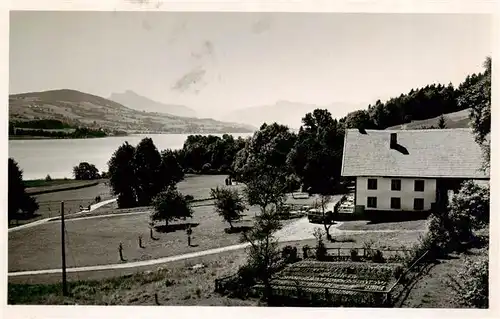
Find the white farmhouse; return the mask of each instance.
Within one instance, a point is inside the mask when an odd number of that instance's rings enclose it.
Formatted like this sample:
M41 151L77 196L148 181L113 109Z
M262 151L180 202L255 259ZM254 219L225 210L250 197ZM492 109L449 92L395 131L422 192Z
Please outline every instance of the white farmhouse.
M468 179L481 180L489 180L489 172L481 170L482 164L482 151L476 142L470 129L437 129L415 130L368 130L348 129L345 136L342 169L341 174L345 177L355 178L355 195L354 204L357 211L363 211L367 215L391 215L403 211L426 213L435 208L443 207L448 201L448 191L457 189L463 181Z

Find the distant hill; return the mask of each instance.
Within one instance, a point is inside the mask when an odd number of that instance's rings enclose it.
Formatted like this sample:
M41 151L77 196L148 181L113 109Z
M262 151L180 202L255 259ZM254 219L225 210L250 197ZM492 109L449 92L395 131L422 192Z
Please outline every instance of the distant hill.
M150 133L154 132L175 133L230 133L251 132L256 129L248 125L222 122L211 119L203 119L183 117L160 113L143 112L129 108L117 102L97 96L74 90L64 89L9 95L9 120L14 121L25 121L37 119L53 119L62 121L71 125L77 125L93 128L100 128L114 130L121 130L131 133Z
M470 120L469 117L470 109L466 109L448 114L443 114L446 121L446 128L468 128ZM433 126L436 127L438 126L439 117L440 116L424 120L414 121L405 124L393 126L387 128L388 130L393 129L416 129Z
M320 108L329 110L334 118L339 118L349 112L349 111L359 109L366 106L364 104L338 103L333 103L329 105L321 106L317 105L285 101L279 101L272 105L268 105L249 107L237 110L225 115L220 119L222 120L245 123L259 128L264 122L268 123L276 122L280 124L286 125L294 129L298 129L302 124L302 118L308 113Z
M140 111L153 112L164 113L177 116L188 117L196 117L196 112L192 109L182 105L166 104L152 100L146 97L140 95L130 90L128 90L122 93L112 93L109 99L116 102L121 104L129 108Z

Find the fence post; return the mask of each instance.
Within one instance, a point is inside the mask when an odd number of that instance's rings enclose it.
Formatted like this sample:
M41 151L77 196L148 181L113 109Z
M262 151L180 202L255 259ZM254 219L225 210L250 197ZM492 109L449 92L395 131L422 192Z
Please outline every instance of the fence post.
M338 255L340 258L340 248L338 248Z

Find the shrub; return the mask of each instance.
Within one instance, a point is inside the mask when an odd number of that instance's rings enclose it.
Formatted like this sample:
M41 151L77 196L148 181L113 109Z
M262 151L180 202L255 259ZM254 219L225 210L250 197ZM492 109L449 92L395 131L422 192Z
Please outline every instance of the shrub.
M469 259L466 261L465 266L458 274L455 278L449 275L449 284L453 289L460 302L466 306L480 308L488 308L489 291L488 282L488 255L477 258L479 259L474 261Z
M393 271L393 275L395 279L400 279L401 275L402 276L404 272L404 268L401 266L397 266Z
M359 260L358 251L357 249L351 249L350 253L351 257L352 262L353 261L357 261Z
M461 223L457 223L457 226L461 226L461 231L467 232L470 228L477 229L484 227L489 223L490 205L490 194L489 187L482 187L471 181L465 181L462 185L458 193L454 194L449 205L449 209L452 217L456 217L458 218L457 222L463 221Z
M363 244L363 248L365 252L365 257L368 258L372 258L373 254L373 249L372 249L374 242L373 240L368 240L370 241L365 241Z
M383 256L383 254L380 250L376 250L373 254L372 257L372 261L376 263L381 263L385 262L385 260Z
M327 250L325 245L323 241L324 232L320 229L316 228L314 232L314 235L317 241L316 250L316 259L319 261L324 261L326 258L327 254Z
M282 257L285 263L288 264L296 262L298 259L297 252L297 248L292 246L285 246L282 250Z
M194 199L195 198L191 195L185 195L186 202L187 201L193 201Z
M311 248L307 245L304 245L302 249L303 253L303 258L305 259L309 258L309 254L308 253L310 249Z
M211 169L211 165L210 163L206 163L202 166L201 171L203 173L208 173Z
M45 181L49 182L53 180L52 179L50 175L47 175L45 179Z

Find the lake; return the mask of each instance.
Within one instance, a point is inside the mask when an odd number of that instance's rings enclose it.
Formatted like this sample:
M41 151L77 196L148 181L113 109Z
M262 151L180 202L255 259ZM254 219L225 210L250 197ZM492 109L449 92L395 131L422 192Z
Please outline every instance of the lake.
M115 150L126 141L135 146L145 137L151 137L159 151L167 149L181 149L185 141L190 134L139 134L135 135L100 138L84 139L20 140L9 140L9 156L16 160L23 171L23 179L25 180L45 178L48 174L53 178L73 178L73 167L77 165L81 162L88 162L95 165L101 171L108 171L107 164ZM251 136L254 133L231 133L235 138ZM221 136L224 134L212 134L211 135Z

